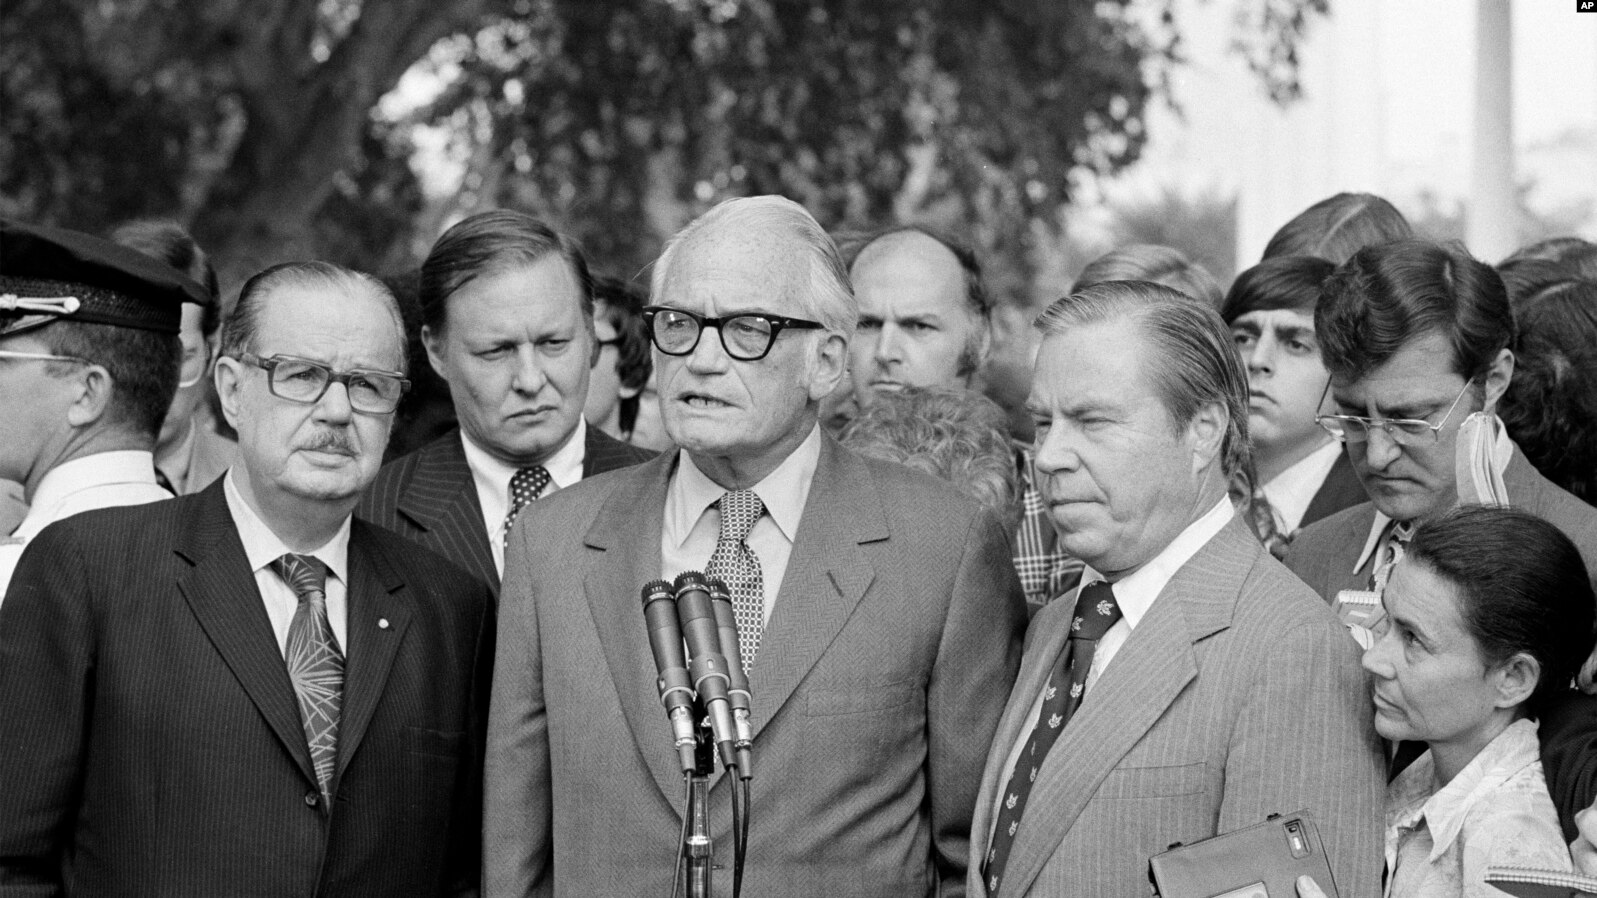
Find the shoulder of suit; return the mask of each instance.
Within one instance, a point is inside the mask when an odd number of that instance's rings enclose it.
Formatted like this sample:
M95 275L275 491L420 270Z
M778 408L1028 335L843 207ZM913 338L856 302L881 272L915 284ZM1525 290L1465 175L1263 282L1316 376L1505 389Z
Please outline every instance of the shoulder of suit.
M595 473L603 473L619 468L640 464L658 456L657 452L633 445L612 437L589 423L586 452L592 455L592 463L598 469ZM585 464L590 463L586 458Z
M450 559L380 524L356 517L351 523L351 539L361 541L381 554L385 560L403 575L407 581L423 581L437 587L439 591L448 594L465 592L472 593L483 587L473 574Z
M978 502L942 478L897 462L866 456L845 447L839 457L843 464L857 463L877 488L878 494L885 506L909 509L917 513L931 513L945 519L952 517L968 518L982 510Z
M1374 519L1375 511L1372 503L1364 502L1326 517L1304 528L1293 537L1287 556L1289 560L1296 556L1357 554L1362 548Z

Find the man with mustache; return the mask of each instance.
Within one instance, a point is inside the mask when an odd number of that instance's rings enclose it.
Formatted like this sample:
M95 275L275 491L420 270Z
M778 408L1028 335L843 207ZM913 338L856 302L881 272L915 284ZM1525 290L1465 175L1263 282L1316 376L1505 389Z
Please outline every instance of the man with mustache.
M898 465L858 456L822 433L819 403L841 380L858 310L834 243L800 205L771 196L727 200L672 238L655 267L649 322L665 427L681 451L579 483L531 506L513 535L504 587L486 775L484 889L488 896L668 896L680 838L683 777L658 695L639 587L690 570L707 571L731 584L742 658L753 694L752 814L743 895L899 898L962 895L969 823L979 766L1013 676L1025 616L1001 526L942 481ZM717 896L732 892L731 776L720 777L709 794Z
M404 331L394 297L375 278L311 261L271 267L246 283L225 328L214 377L224 414L239 436L239 457L228 473L202 492L146 507L89 512L49 526L26 548L0 620L0 893L231 896L354 895L434 896L474 891L479 867L480 752L494 631L488 590L445 559L351 516L357 497L376 475L398 400L406 388Z

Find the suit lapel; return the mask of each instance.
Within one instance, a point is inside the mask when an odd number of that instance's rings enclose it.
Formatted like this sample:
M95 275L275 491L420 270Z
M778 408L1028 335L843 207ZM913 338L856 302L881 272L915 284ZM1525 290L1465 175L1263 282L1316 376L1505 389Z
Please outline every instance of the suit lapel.
M581 559L583 588L621 709L639 751L665 797L674 805L680 798L682 774L668 745L669 730L655 684L657 676L642 610L640 591L643 584L661 578L660 546L666 490L676 453L669 453L642 466L609 495L584 538L589 557Z
M1228 627L1242 583L1262 550L1239 518L1235 517L1175 574L1099 678L1041 766L1027 805L1048 810L1023 820L1005 872L1005 893L1023 895L1068 833L1109 773L1144 737L1198 673L1193 643Z
M468 560L471 571L481 577L497 592L499 581L483 520L482 509L461 442L462 436L457 428L419 451L415 471L399 497L397 507L399 512L422 530L443 534L460 549L462 559Z
M362 740L381 697L396 654L404 638L412 613L412 598L399 574L388 562L363 522L353 522L349 549L350 581L347 585L347 638L344 694L339 723L337 774L343 772Z
M295 694L261 597L226 504L221 480L201 493L188 531L181 536L175 551L193 566L179 575L177 585L205 633L312 787L316 782Z
M847 453L832 438L823 436L820 457L774 609L761 638L759 652L750 676L753 733L757 739L764 727L773 719L843 627L874 578L875 571L860 545L889 538L889 532L875 484L863 462Z

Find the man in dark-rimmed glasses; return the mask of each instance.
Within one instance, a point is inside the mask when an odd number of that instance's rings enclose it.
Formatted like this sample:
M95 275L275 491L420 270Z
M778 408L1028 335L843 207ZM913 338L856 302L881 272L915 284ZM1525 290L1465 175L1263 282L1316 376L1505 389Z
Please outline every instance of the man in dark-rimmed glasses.
M16 590L0 613L0 881L93 894L369 894L431 896L474 891L479 867L480 749L493 621L489 589L444 558L351 514L358 498L377 473L406 371L404 332L396 302L380 281L333 265L311 262L275 266L248 280L225 327L214 377L224 415L240 436L238 460L220 480L199 493L139 508L97 510L51 525L31 542L17 569Z
M1460 249L1414 240L1374 245L1358 252L1326 281L1315 312L1315 329L1331 377L1320 425L1340 439L1370 501L1338 513L1302 531L1286 558L1288 565L1330 602L1343 590L1378 591L1413 526L1464 501L1504 502L1544 517L1572 536L1590 566L1597 564L1597 511L1541 477L1502 430L1493 413L1513 374L1514 319L1502 281L1492 269Z
M741 640L737 652L751 682L755 759L744 895L930 896L963 894L970 822L983 759L1014 676L1025 615L1004 534L997 521L946 484L901 466L856 456L822 432L819 404L841 382L858 311L834 243L803 208L777 196L724 202L673 238L655 266L648 317L664 427L680 451L582 482L531 505L512 535L501 598L502 625L490 724L485 793L484 895L668 895L680 836L682 776L660 704L638 589L649 580L699 569L728 582ZM733 878L728 775L710 794L720 895Z

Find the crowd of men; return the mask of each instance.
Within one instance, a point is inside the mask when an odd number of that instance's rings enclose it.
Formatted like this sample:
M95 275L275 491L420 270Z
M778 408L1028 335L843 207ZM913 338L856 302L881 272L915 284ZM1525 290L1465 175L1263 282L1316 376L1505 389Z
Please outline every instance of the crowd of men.
M672 895L681 838L683 778L660 701L640 586L700 570L729 584L750 692L754 777L743 892L761 896L1118 896L1146 894L1150 856L1289 812L1311 811L1340 896L1376 896L1392 863L1386 785L1417 753L1376 733L1369 617L1416 528L1462 505L1511 505L1553 524L1597 573L1597 247L1572 238L1532 246L1496 267L1414 235L1384 200L1342 193L1294 218L1228 290L1172 249L1125 246L1093 265L1041 314L1024 397L990 393L994 305L975 254L950 236L912 225L834 239L799 204L774 196L724 201L670 238L644 285L599 277L572 239L518 211L481 212L447 229L415 274L387 281L317 260L268 267L225 299L201 247L176 225L138 221L103 237L10 221L0 224L0 474L0 695L0 895ZM1572 686L1542 719L1545 773L1565 842L1597 795L1597 702ZM731 895L732 782L715 779L708 824L728 862L715 894ZM1003 405L1023 405L1030 433L1009 433Z

